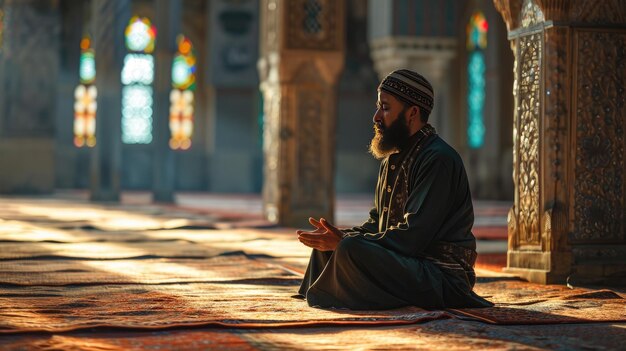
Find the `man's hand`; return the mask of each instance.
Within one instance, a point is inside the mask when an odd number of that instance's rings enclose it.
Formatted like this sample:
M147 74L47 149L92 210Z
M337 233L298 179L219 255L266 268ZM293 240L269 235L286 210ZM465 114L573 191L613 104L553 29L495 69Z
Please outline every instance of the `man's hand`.
M298 230L297 232L299 241L307 246L320 251L333 251L341 240L343 235L341 231L323 218L318 221L313 218L309 218L309 223L316 228L314 231L308 231Z

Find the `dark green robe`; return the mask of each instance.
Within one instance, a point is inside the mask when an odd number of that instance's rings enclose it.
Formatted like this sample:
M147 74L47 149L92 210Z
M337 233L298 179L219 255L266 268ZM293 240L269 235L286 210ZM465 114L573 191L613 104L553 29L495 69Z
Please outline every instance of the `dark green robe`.
M434 129L428 125L413 136L409 144L402 152L391 155L381 163L375 199L375 206L370 212L370 219L361 226L344 230L344 237L334 251L324 252L313 250L299 293L306 298L310 306L326 308L371 309L387 309L410 305L431 309L450 307L485 307L493 305L471 291L475 282L474 266L476 242L471 231L474 219L473 209L467 176L461 159L456 151L435 134Z

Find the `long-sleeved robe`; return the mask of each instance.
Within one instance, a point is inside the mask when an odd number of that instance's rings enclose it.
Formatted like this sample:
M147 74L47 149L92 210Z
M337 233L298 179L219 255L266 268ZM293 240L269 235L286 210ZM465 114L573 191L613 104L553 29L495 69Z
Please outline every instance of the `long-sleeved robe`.
M473 267L476 257L476 242L471 231L474 219L473 209L467 176L461 159L456 151L435 134L434 129L428 124L412 137L408 147L401 152L391 155L381 163L375 199L375 206L370 212L369 220L361 226L343 230L344 236L334 251L322 252L314 249L299 292L311 306L326 308L371 309L385 309L411 305L427 308L462 307L485 307L493 305L474 293L472 289L475 282Z

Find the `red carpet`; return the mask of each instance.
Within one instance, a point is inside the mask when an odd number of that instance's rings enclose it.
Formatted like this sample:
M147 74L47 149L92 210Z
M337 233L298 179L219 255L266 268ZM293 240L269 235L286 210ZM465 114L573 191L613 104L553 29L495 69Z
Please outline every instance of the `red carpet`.
M292 327L332 326L339 327L402 325L459 317L499 324L523 324L626 321L624 299L609 291L591 293L581 289L571 290L561 286L543 286L498 278L482 279L475 288L478 293L496 303L494 308L477 310L429 311L413 307L387 311L346 311L313 309L301 300L290 298L296 291L300 275L292 272L306 263L310 250L299 244L291 231L267 231L247 229L223 230L200 227L179 229L200 222L192 215L165 213L157 208L146 208L142 211L107 208L97 205L30 201L26 202L13 201L0 204L4 220L0 220L0 240L4 241L0 253L0 334L14 334L28 332L64 332L97 328L102 331L112 328L149 330L207 326L235 329L252 328L277 330ZM503 266L503 255L480 254L479 265ZM248 347L236 337L224 336L227 344ZM291 272L283 266L296 267ZM66 336L54 336L60 341Z
M496 307L479 309L450 309L458 315L493 324L511 325L520 324L549 324L572 323L609 322L626 322L626 299L613 291L607 290L570 289L565 286L555 285L541 285L515 280L499 280L476 284L475 291L496 304Z
M215 350L238 351L265 350L462 350L623 350L623 342L626 338L626 328L622 325L614 325L602 323L590 324L527 325L519 326L501 326L447 319L422 324L390 327L330 327L308 328L266 329L202 329L141 332L137 331L103 331L56 334L3 335L0 339L0 348L4 351L45 350L123 351L130 350L167 350L180 351Z
M274 328L334 325L401 325L453 317L446 311L428 311L414 307L385 311L358 311L324 310L311 308L303 301L289 297L296 292L300 276L288 272L275 264L254 260L238 255L200 260L131 260L97 261L79 260L75 261L55 260L49 261L21 260L3 262L0 279L4 284L0 294L0 333L47 332L62 332L95 328L154 329L207 326L238 328Z
M136 285L70 286L38 286L5 288L0 295L0 333L43 332L63 332L82 329L104 328L159 329L177 327L211 326L237 328L277 328L293 326L352 325L400 325L453 317L449 313L442 311L427 311L413 307L384 311L357 311L323 310L311 308L304 301L290 298L295 290L294 282L276 281L259 279L249 283Z

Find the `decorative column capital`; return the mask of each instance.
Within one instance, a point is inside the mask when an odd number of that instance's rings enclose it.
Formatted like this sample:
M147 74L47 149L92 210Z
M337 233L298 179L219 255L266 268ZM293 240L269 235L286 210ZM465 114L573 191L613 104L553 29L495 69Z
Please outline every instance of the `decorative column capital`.
M410 37L386 37L370 41L371 53L378 76L382 79L389 73L397 69L405 68L425 73L426 78L431 79L433 84L440 83L449 61L455 57L457 48L457 38ZM429 72L423 72L426 68Z
M572 2L571 0L535 0L537 5L539 6L543 13L546 20L559 21L568 21L570 16L570 10Z
M520 26L520 21L519 21L523 3L523 0L493 0L496 10L500 13L504 20L508 31L510 31Z

